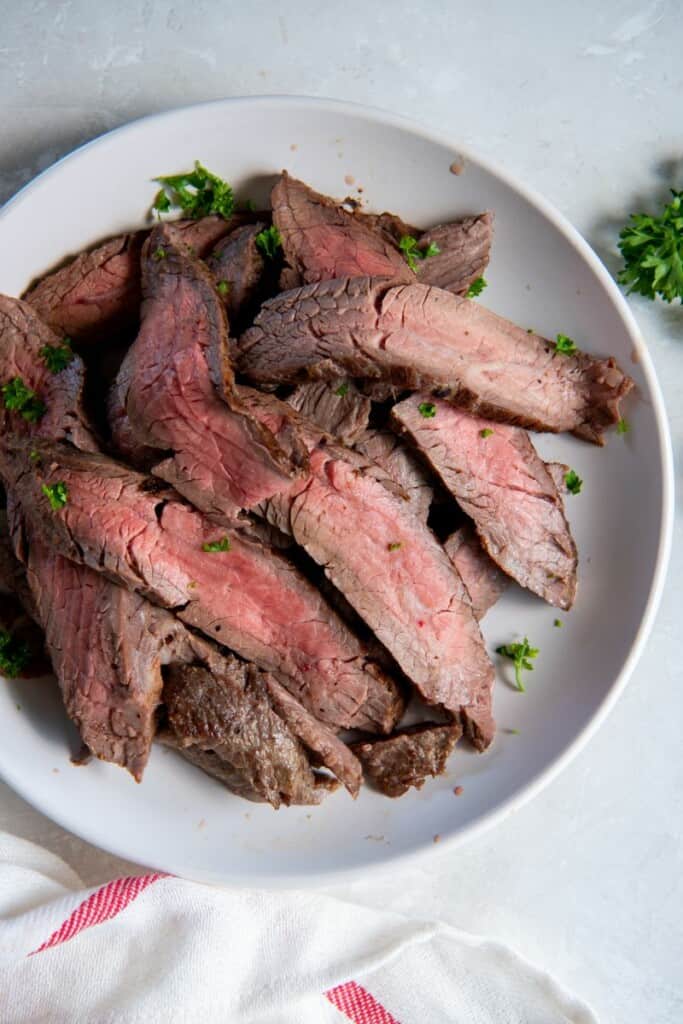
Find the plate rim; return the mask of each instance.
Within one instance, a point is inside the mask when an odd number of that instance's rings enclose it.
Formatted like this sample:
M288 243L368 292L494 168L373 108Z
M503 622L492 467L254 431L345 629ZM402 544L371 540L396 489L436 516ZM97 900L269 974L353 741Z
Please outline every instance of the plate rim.
M573 247L598 278L619 315L637 354L650 391L657 433L662 484L662 503L656 559L643 614L620 670L591 717L571 742L531 781L476 820L443 837L437 846L428 839L409 851L388 852L384 859L357 867L341 867L306 875L286 873L260 880L262 888L321 887L358 880L361 870L365 879L391 866L405 869L432 854L446 853L474 840L532 800L562 772L595 735L623 693L649 637L661 601L672 548L675 491L673 449L664 400L651 357L633 312L605 264L569 220L542 194L522 182L497 163L456 141L450 134L427 126L414 119L379 107L339 99L298 94L261 94L218 98L144 115L103 133L73 149L30 180L4 204L0 212L0 226L8 213L30 199L32 191L45 179L58 174L62 165L114 136L120 136L152 120L156 122L198 109L232 106L278 106L289 109L325 109L363 122L378 123L407 131L431 143L447 147L466 164L470 161L497 179L539 211ZM76 830L62 821L45 800L25 794L20 773L0 767L0 777L23 799L51 821L99 849L129 861L132 853L114 839L103 845L99 836L94 836L87 822ZM212 872L191 871L182 876L224 885L248 886L255 880L249 873L222 875L219 880ZM175 873L179 867L167 864L162 853L148 867Z

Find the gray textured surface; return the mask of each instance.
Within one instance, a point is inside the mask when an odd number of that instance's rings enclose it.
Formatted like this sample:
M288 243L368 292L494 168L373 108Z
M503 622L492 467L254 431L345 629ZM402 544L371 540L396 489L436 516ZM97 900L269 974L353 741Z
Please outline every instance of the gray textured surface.
M681 6L675 1L559 5L539 2L376 2L259 4L127 2L104 6L79 2L2 2L0 6L0 201L75 145L136 116L208 98L269 92L325 95L385 106L443 130L499 163L544 194L568 215L613 269L615 232L631 210L656 204L670 185L683 186L680 98L683 93ZM502 938L592 1001L605 1022L676 1024L683 1019L683 761L680 740L683 694L679 633L683 594L683 534L680 511L669 582L655 630L627 691L604 727L570 768L533 803L457 854L435 857L425 869L391 876L370 890L361 882L343 891L350 897L415 913L442 916L460 927ZM683 307L632 302L658 369L671 419L679 477L683 436ZM54 827L0 784L0 827L42 843L65 857L90 884L128 867Z

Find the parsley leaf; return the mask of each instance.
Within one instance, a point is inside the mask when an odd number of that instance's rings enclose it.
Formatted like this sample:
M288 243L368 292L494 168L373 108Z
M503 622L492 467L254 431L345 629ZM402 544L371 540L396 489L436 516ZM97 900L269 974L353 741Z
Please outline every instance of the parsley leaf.
M531 648L527 637L522 642L503 645L495 649L497 653L513 661L514 665L516 685L519 691L525 692L525 688L521 676L523 670L529 671L533 670L533 666L530 662L535 659L539 653L539 649Z
M572 339L561 333L557 335L555 347L556 352L567 355L571 355L579 351L578 347Z
M630 425L628 421L624 418L620 418L617 423L616 427L616 431L618 435L623 435L627 434L630 430Z
M336 396L343 397L347 394L349 389L349 385L347 382L343 382L335 391L334 393Z
M401 238L399 242L399 247L403 254L405 259L412 271L416 272L419 262L439 254L441 250L435 243L429 243L425 248L421 248L416 240L413 236L407 235Z
M32 653L27 644L19 640L9 632L5 630L0 630L0 673L9 678L15 678L25 669L32 657Z
M618 281L630 291L652 299L658 294L664 301L683 300L683 191L671 190L673 198L658 218L643 214L633 214L619 236L619 248L624 259L624 267L618 274Z
M3 385L1 389L6 409L19 412L23 418L29 422L36 422L42 418L46 411L45 405L37 396L35 392L28 388L20 377L16 377Z
M554 627L558 628L562 628L563 627L563 623L561 619L557 618L556 618L553 623Z
M59 481L52 485L41 484L41 489L48 499L52 510L58 510L62 508L67 504L68 498L68 489L64 481Z
M202 543L202 551L214 553L221 552L226 552L231 550L230 539L226 536L217 541Z
M231 287L230 283L226 280L219 280L216 286L218 293L222 296L226 296L229 292Z
M418 410L420 414L424 418L431 418L435 417L436 413L436 407L434 403L430 402L423 402L418 405Z
M176 175L158 177L154 180L163 186L154 199L152 210L158 213L168 212L172 207L178 208L188 217L197 218L217 214L227 219L232 215L235 203L232 188L227 182L210 172L196 160L194 170Z
M74 358L74 353L71 348L71 341L68 337L64 337L62 345L44 345L38 353L51 373L56 374L62 371L71 363Z
M471 299L479 296L487 286L487 282L484 277L480 276L474 280L467 290L465 294L467 298Z
M493 435L494 431L490 428L485 428L479 431L479 433L481 438L485 439Z
M570 469L565 475L564 479L567 490L569 493L575 496L580 493L583 485L583 481L573 469Z
M152 259L157 262L159 262L165 259L167 254L165 249L159 245L152 254Z
M267 258L274 259L279 249L283 248L280 233L274 224L260 232L256 235L255 240L256 245Z
M396 551L402 548L402 542L392 542L387 544L387 550L390 552Z

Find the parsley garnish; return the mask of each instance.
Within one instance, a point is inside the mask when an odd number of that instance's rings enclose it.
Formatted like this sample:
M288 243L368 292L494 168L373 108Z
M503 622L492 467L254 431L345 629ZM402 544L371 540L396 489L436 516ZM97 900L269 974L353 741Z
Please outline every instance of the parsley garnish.
M165 259L167 254L165 249L159 245L152 254L152 259L159 262Z
M349 387L349 383L344 382L335 390L334 394L340 397L344 397L348 393Z
M531 648L527 637L522 642L503 645L496 648L496 652L514 662L515 677L517 689L522 692L526 691L521 676L523 670L531 671L533 668L531 661L535 659L539 653L539 649Z
M565 475L564 480L568 492L573 495L578 495L581 491L583 485L583 481L573 469L570 469Z
M234 198L231 186L222 179L210 172L196 160L194 170L176 175L160 177L153 179L163 186L157 194L152 207L153 211L160 213L168 212L173 206L179 208L187 217L198 218L217 213L227 219L232 215L234 208Z
M221 296L225 296L229 293L231 285L227 280L221 280L217 282L216 287L218 292Z
M572 339L561 333L557 335L555 347L556 352L567 355L571 355L580 350Z
M467 298L471 299L480 295L487 286L487 282L484 277L480 276L474 280L465 293Z
M249 198L244 201L244 207L246 211L250 212L254 212L256 209L256 203L251 199Z
M424 248L420 248L416 239L413 236L407 235L401 238L399 242L399 246L410 269L416 272L419 261L423 261L434 256L439 254L441 250L434 242L430 243Z
M654 217L644 214L633 214L619 236L619 247L626 265L618 274L618 281L627 287L629 292L635 292L651 299L658 295L668 303L676 299L683 300L683 191L671 191L673 199L664 209L660 217Z
M630 430L630 425L628 421L621 417L617 423L616 428L617 434L622 435L627 434Z
M20 377L15 377L1 387L5 408L19 412L23 418L29 422L38 422L46 412L46 407L33 391L26 386Z
M225 552L230 551L231 547L229 538L226 536L217 541L202 543L202 551L214 553L219 552Z
M40 463L40 454L36 449L32 449L29 454L29 458L32 462L36 463Z
M387 551L392 552L398 550L402 548L402 542L392 542L387 544Z
M47 367L51 373L56 374L60 372L68 366L74 358L74 353L71 348L71 340L65 336L61 345L45 345L40 349L39 354Z
M557 618L556 618L553 623L554 627L558 628L562 628L563 627L563 623L561 619Z
M428 402L423 402L418 405L418 410L420 414L423 418L431 418L435 417L436 413L436 407L434 403Z
M490 428L483 428L479 433L481 438L485 439L492 435L493 435L494 431Z
M8 678L15 678L26 668L33 654L27 644L19 640L10 633L4 630L0 630L0 672Z
M279 249L283 248L279 231L275 225L271 225L270 227L266 228L257 234L255 238L255 243L264 255L270 259L274 259Z
M68 489L64 481L59 481L52 485L41 484L41 489L48 499L52 510L58 510L62 508L67 504L68 496Z

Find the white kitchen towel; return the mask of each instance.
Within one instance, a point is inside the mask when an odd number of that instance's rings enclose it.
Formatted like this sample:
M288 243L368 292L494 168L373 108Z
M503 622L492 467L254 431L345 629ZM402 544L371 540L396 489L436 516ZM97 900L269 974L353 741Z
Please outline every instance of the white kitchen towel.
M421 921L344 902L316 892L273 892L216 888L157 873L114 880L96 889L83 890L79 878L60 859L28 842L0 832L0 1021L4 1024L223 1024L571 1024L598 1024L589 1007L567 994L548 976L500 944L474 937L438 922Z

